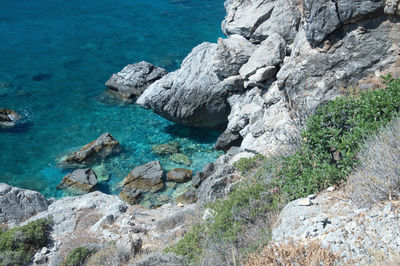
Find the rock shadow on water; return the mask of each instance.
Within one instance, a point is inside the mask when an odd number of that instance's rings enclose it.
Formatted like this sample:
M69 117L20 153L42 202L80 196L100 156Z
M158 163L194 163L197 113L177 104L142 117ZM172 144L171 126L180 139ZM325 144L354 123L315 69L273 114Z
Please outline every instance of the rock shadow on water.
M48 80L51 79L52 75L48 73L42 73L40 74L39 74L32 76L32 80L35 81L39 82L42 81Z
M204 128L198 128L188 127L183 125L177 124L172 124L174 125L169 125L165 126L162 130L166 133L176 138L190 138L190 139L200 143L206 143L215 142L218 137L224 130L224 126L212 129Z

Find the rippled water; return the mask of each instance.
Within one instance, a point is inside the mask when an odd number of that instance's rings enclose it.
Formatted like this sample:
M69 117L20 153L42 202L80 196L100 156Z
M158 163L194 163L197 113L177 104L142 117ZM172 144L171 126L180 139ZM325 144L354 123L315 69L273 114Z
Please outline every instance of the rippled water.
M112 0L68 0L22 0L18 1L0 0L0 106L16 110L24 116L24 126L11 130L1 130L0 135L0 182L40 191L49 197L58 197L63 194L55 188L66 172L56 167L57 160L68 152L90 142L105 132L110 132L123 146L123 153L104 162L103 166L112 178L100 184L100 189L109 193L118 193L117 184L136 166L155 159L160 160L166 170L176 167L186 167L170 161L168 157L162 157L154 155L150 146L171 141L178 141L182 147L181 152L191 158L193 162L188 169L199 170L206 163L215 159L220 154L212 148L219 132L215 131L192 129L177 125L135 105L125 105L105 94L104 83L112 73L117 72L127 64L145 60L171 70L178 68L181 61L194 46L204 41L215 41L221 36L220 23L224 15L223 0Z

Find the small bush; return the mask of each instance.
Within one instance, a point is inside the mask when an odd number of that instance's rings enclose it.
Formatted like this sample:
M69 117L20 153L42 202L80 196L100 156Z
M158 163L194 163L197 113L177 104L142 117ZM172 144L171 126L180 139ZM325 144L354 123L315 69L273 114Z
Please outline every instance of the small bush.
M15 227L9 230L4 231L0 231L0 265L28 265L36 251L48 244L52 223L50 218L44 218L28 223L27 225Z
M88 259L96 252L94 249L90 249L86 247L78 247L74 249L67 255L65 261L60 265L65 266L83 266Z
M400 118L398 118L385 127L375 136L371 137L365 142L365 146L360 152L359 156L360 165L356 169L354 173L350 176L346 185L346 190L352 201L360 205L364 206L384 200L398 199L400 195Z

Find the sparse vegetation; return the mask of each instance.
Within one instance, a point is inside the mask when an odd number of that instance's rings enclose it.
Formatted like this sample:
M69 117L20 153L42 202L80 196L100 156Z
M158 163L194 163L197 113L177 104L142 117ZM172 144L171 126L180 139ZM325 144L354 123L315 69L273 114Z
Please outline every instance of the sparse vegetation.
M170 247L168 251L185 256L193 263L206 260L201 256L209 255L210 246L215 251L224 250L223 254L219 253L220 258L225 258L226 262L238 263L250 252L256 250L258 246L265 245L268 225L272 223L271 214L277 211L289 201L315 193L329 186L341 183L357 164L357 155L364 139L374 133L383 125L387 124L400 111L400 79L392 79L390 75L384 77L386 89L367 91L334 100L320 107L309 119L301 136L302 142L298 150L291 155L272 158L266 158L260 155L247 159L240 160L235 165L245 178L225 199L217 200L214 204L209 206L214 214L209 220L198 225L179 242L174 246ZM243 248L247 230L261 221L266 225L263 230L259 230L259 240L253 239L253 243L259 243L251 247ZM295 262L296 253L300 259L308 254L306 248L293 246L293 254L286 254ZM321 251L320 255L329 260L337 258L332 254ZM274 247L278 251L284 252L278 247ZM214 242L214 246L209 245Z
M96 251L95 249L91 249L86 247L76 247L78 248L73 249L67 256L65 260L61 265L62 266L81 266L85 265L85 263Z
M44 218L28 223L27 225L15 227L9 230L0 231L0 265L28 265L36 251L48 244L52 223L50 218Z
M353 202L363 206L385 200L399 199L400 193L400 118L397 118L391 123L380 130L379 134L366 140L365 145L358 157L360 164L349 178L346 187L346 191Z

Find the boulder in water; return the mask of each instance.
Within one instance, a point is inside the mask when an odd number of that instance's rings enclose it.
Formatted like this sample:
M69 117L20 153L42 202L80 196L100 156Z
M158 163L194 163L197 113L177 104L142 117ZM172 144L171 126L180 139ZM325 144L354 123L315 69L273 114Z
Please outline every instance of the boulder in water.
M167 179L178 183L182 183L190 180L192 176L193 172L192 170L180 168L175 168L167 173Z
M150 85L168 73L165 69L157 67L147 62L143 61L138 63L128 65L118 73L112 75L111 77L105 84L109 89L118 93L118 95L125 99L132 99L140 96L144 91Z
M0 110L0 127L4 127L9 128L13 127L16 125L17 121L21 119L21 115L12 110L11 110L3 108L1 109Z
M95 140L84 146L78 151L75 152L59 163L60 166L65 167L80 165L86 165L94 160L103 159L112 154L120 151L120 144L112 135L108 133L104 133L99 137Z
M97 183L98 182L96 173L92 170L92 169L89 168L85 169L79 169L65 176L60 183L57 188L62 189L67 189L78 194L82 194L87 193L93 190Z

